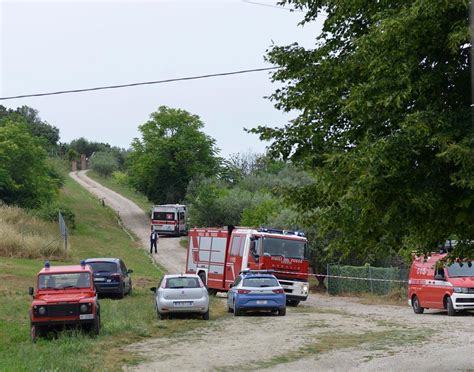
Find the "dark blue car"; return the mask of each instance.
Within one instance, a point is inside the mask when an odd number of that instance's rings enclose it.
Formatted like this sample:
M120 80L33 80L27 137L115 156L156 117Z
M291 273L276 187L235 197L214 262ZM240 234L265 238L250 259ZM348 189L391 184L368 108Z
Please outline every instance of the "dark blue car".
M275 276L270 273L255 271L244 271L238 276L228 293L227 303L229 312L233 312L235 316L239 316L245 311L267 311L276 312L281 316L286 315L286 294Z
M91 266L93 273L96 290L99 295L113 295L122 298L127 294L132 293L132 283L130 274L134 271L127 268L124 262L118 258L89 258L85 260L87 265Z

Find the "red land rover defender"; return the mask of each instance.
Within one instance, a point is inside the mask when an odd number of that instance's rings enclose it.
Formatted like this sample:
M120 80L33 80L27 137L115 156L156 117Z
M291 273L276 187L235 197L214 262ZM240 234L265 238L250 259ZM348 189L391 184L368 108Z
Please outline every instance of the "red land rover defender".
M92 269L82 261L81 265L61 266L53 267L47 262L42 270L37 274L36 291L30 286L29 292L33 299L30 310L31 330L31 338L34 343L37 337L45 334L48 329L59 326L74 325L82 326L97 336L100 330L100 309L94 285Z

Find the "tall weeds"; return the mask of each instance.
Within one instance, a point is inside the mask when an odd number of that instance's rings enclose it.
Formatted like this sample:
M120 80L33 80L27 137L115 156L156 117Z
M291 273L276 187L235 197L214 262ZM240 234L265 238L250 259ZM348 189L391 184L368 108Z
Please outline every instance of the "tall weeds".
M0 256L22 258L42 258L57 259L64 258L65 254L60 237L58 227L56 223L48 223L28 214L23 209L4 205L0 205Z

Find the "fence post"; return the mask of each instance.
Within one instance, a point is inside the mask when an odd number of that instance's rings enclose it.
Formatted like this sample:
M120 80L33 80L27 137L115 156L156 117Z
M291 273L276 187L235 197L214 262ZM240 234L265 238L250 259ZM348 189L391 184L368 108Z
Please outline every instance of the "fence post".
M371 267L369 263L368 268L369 280L371 292L373 295L373 285L371 271Z

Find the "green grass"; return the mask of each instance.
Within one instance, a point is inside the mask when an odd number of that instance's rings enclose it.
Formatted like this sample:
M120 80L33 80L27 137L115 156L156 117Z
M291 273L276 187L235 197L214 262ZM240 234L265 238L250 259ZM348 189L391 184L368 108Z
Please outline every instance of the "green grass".
M106 187L118 193L131 200L141 208L145 213L149 214L151 210L153 203L144 195L140 193L135 191L130 187L118 183L111 177L107 178L99 175L91 170L87 172L88 176Z
M122 300L100 299L102 315L102 328L100 336L94 338L79 331L62 331L55 337L40 338L36 344L31 343L29 332L29 318L28 314L31 298L27 293L28 286L34 286L35 275L43 266L43 259L28 259L0 258L0 320L0 371L30 371L34 370L63 371L119 370L124 364L136 363L142 359L124 350L125 345L151 337L162 337L180 334L214 323L193 319L181 319L177 321L163 322L156 319L153 303L153 295L148 288L156 285L164 272L153 264L148 254L124 232L117 222L115 214L107 208L102 207L98 201L68 177L61 196L62 202L71 208L76 214L77 229L70 234L70 247L67 260L61 262L53 260L52 264L76 264L86 257L109 256L123 258L129 268L134 270L132 277L135 292ZM212 300L210 319L215 319L225 315L225 309L218 301Z

